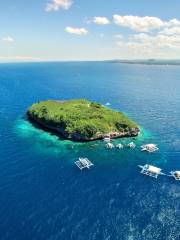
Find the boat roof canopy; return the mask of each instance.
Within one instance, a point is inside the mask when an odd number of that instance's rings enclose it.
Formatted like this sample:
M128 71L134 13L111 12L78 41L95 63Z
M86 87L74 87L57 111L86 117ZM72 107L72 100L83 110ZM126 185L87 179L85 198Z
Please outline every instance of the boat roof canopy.
M175 171L175 174L179 176L180 176L180 171Z
M156 147L156 144L148 144L145 146L150 147Z
M161 171L161 169L153 166L149 165L148 170L154 173L159 174Z

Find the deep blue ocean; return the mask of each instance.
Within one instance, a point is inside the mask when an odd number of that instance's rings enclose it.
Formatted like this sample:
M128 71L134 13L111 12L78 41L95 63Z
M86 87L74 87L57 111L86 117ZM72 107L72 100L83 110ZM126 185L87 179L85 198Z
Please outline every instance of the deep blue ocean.
M73 62L71 63L36 63L0 64L0 240L7 240L146 240L180 240L180 183L167 176L159 176L157 180L140 174L137 164L149 163L161 168L166 173L172 170L180 170L180 66L135 65L103 62ZM26 120L26 109L33 103L41 100L54 99L72 99L75 98L84 98L105 104L110 103L111 108L122 111L141 125L141 135L134 141L137 145L136 149L107 150L102 141L98 141L87 143L75 143L62 139L57 136L36 128ZM80 157L87 157L94 163L94 167L89 170L80 171L73 163ZM140 151L140 146L146 143L157 143L160 150L152 154L145 153ZM114 143L128 144L133 139L117 139Z

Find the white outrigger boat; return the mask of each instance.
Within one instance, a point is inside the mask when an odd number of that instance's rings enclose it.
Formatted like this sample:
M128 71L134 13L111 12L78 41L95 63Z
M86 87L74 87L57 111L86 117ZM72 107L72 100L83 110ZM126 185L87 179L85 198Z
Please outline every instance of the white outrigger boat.
M79 158L79 160L75 162L75 163L80 170L85 169L83 168L88 168L88 170L91 166L95 165L87 158Z
M105 137L103 140L103 141L108 143L109 141L110 143L111 139L110 137Z
M123 144L120 143L116 145L116 148L121 149L123 149L124 145L123 147Z
M159 150L156 144L146 144L141 146L141 151L146 151L151 153Z
M114 148L114 145L112 143L108 142L106 145L106 148L110 149Z
M180 171L171 171L170 173L171 175L170 176L174 177L175 180L180 180Z
M157 175L165 175L165 174L161 172L161 169L151 165L145 164L144 166L138 165L142 170L141 169L141 173L147 175L151 177L156 178L159 176Z
M135 148L137 146L133 143L135 142L130 142L127 146L130 148Z

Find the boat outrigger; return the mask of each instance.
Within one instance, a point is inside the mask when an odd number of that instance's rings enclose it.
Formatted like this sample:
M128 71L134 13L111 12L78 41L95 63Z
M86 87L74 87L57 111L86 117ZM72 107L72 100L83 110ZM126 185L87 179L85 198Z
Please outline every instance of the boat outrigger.
M151 165L145 164L144 166L138 165L142 170L141 169L141 173L147 175L151 177L156 178L159 176L157 175L166 175L162 173L161 170L161 169Z
M108 142L106 145L106 148L110 149L114 148L114 145L112 143Z
M130 148L135 148L137 146L133 143L135 142L130 142L127 146Z
M145 144L147 145L142 145L141 147L141 151L146 151L151 153L152 152L158 151L159 150L156 144Z
M79 160L75 162L75 163L80 170L85 169L83 168L88 168L88 170L91 166L95 165L87 158L79 158Z
M180 171L171 171L170 173L171 175L170 176L174 177L175 180L180 180Z
M123 144L120 143L116 145L116 148L121 149L123 149L124 145L123 147Z

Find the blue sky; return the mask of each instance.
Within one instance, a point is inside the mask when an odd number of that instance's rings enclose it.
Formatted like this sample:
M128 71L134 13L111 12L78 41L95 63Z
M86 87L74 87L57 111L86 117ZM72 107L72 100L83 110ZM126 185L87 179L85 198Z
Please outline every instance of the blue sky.
M109 1L97 0L32 0L28 1L22 0L7 0L1 1L0 14L0 61L34 61L38 60L42 61L55 60L92 60L115 59L161 58L180 58L180 1L158 0L113 0Z

